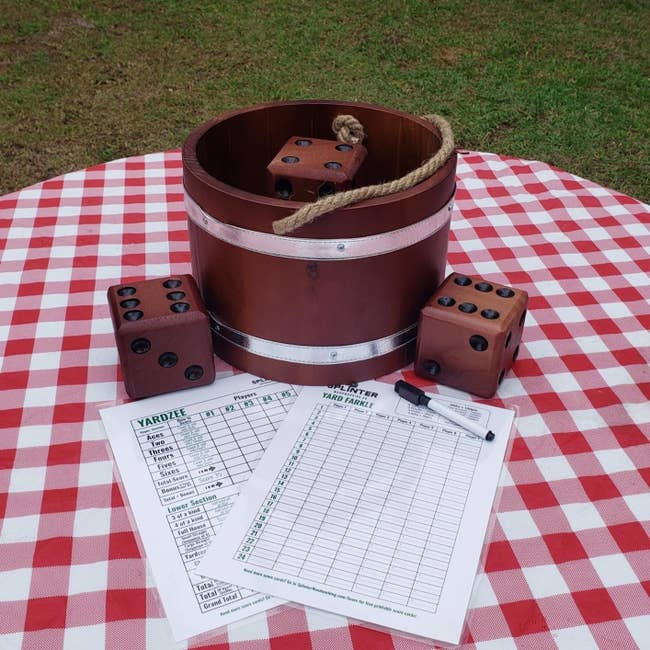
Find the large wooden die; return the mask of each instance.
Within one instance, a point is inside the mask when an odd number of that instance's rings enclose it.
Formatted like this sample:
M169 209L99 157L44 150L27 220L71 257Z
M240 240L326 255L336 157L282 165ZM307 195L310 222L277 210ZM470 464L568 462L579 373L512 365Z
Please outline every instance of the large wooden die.
M126 390L131 398L140 398L211 383L215 376L213 352L208 316L193 278L189 274L110 286L107 293Z
M527 308L528 296L525 291L452 272L440 286L421 311L419 325L415 370L418 375L486 398L493 396L506 373L517 358Z
M352 186L354 177L366 155L366 148L360 144L348 144L330 140L294 136L289 138L267 167L270 177L270 190L273 195L288 200L312 202L324 196L348 189Z

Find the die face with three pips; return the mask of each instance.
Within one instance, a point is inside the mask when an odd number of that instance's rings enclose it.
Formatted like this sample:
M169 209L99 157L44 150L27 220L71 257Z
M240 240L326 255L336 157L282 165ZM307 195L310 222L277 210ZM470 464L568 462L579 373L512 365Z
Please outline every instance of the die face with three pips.
M126 283L109 287L107 294L126 390L131 398L140 398L211 383L215 376L212 343L208 316L193 278L188 274L150 280Z
M342 143L337 141L295 136L289 138L267 167L269 173L270 195L289 200L312 202L324 196L351 188L356 174L367 153L364 145Z
M524 291L478 278L452 273L443 282L421 311L419 326L415 370L417 375L484 397L492 397L506 373L517 358L527 308L528 294Z

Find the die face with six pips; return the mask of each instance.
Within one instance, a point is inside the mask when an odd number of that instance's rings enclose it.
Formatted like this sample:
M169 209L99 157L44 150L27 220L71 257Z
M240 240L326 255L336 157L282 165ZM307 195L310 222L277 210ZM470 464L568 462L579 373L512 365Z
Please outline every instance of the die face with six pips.
M107 293L126 390L131 398L140 398L211 383L215 376L212 344L208 316L193 278L188 274L110 286Z
M324 196L352 188L354 177L366 156L366 148L360 144L348 144L330 140L295 136L289 138L267 167L269 174L271 195L289 200L312 202Z
M478 278L451 273L421 310L419 325L415 371L420 376L484 397L492 397L506 373L517 358L527 308L528 294L524 291Z

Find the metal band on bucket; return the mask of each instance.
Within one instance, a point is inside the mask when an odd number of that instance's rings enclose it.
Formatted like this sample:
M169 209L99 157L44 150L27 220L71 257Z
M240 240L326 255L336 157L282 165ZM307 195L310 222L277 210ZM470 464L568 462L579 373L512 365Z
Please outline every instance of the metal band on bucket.
M418 222L393 231L363 237L342 239L314 239L287 237L243 228L222 222L205 212L185 190L185 206L190 220L198 226L221 241L253 252L286 258L320 260L345 260L375 256L393 252L413 245L433 235L450 222L453 205L454 194L445 206L432 215Z
M396 333L380 339L350 345L334 346L319 346L297 345L277 342L246 334L225 324L209 312L211 323L211 328L214 334L227 342L242 348L255 355L280 361L299 364L322 365L332 365L369 360L389 353L414 341L417 333L417 322Z

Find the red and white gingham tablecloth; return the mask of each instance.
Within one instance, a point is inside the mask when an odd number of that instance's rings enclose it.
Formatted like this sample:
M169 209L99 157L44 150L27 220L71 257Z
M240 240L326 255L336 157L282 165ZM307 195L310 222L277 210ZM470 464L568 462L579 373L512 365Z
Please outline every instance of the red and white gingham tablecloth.
M516 430L493 529L486 543L485 563L477 578L469 612L467 648L650 648L650 461L649 286L650 256L649 207L638 201L541 163L468 152L459 156L457 201L453 217L448 261L451 269L524 288L531 298L520 356L492 403L517 409ZM106 297L107 286L127 280L191 272L179 151L120 160L49 180L0 199L0 349L2 356L0 419L0 648L130 649L203 648L261 650L426 648L431 644L372 629L332 614L285 607L192 642L175 645L117 485L98 418L97 405L125 400Z

